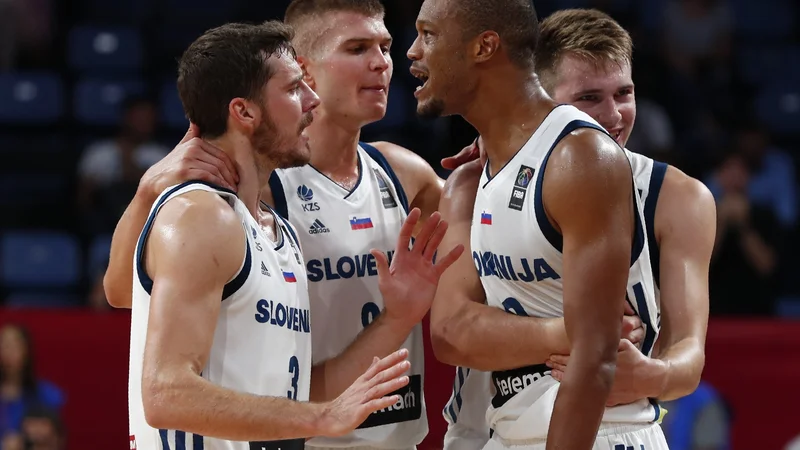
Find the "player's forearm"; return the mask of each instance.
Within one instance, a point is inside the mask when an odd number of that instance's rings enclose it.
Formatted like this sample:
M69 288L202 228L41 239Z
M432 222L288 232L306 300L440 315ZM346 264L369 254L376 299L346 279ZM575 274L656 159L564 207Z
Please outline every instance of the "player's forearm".
M408 337L413 329L411 324L394 321L385 314L381 314L366 328L355 339L341 354L317 365L312 368L310 397L312 401L329 401L334 399L347 389L355 380L369 368L375 357L383 358L398 350Z
M562 318L549 319L518 316L486 305L470 302L462 307L458 312L431 329L432 343L437 359L447 364L472 368L487 371L507 370L530 365L544 363L551 354L570 351Z
M690 337L682 340L669 347L658 359L653 360L652 366L643 376L643 385L650 386L650 391L645 393L645 397L654 398L663 401L673 400L691 394L699 384L705 361L705 356L702 344L695 338Z
M326 404L299 402L284 398L255 396L223 388L193 374L172 378L172 381L143 382L143 399L145 418L151 427L163 429L176 429L200 435L235 441L267 441L305 438L321 434L320 426L325 413Z
M106 296L110 305L119 308L130 308L132 303L133 263L133 258L139 236L145 224L154 200L151 196L140 190L126 209L116 227L112 239L109 264L104 277L103 284Z
M546 450L555 450L588 449L593 447L605 409L605 404L613 384L616 361L616 351L593 355L586 352L574 351L571 358L574 362L565 373L558 392L550 424L546 446Z

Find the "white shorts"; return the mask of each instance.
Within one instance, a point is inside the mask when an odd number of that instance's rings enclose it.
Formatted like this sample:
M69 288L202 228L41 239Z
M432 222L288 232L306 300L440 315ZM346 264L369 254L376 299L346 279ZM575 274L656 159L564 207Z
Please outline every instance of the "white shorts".
M629 424L617 426L606 426L600 429L592 450L668 450L668 446L661 428L658 424ZM495 434L482 450L501 450L505 449L522 450L545 450L546 442L538 439L536 442L504 443Z
M487 442L488 438L488 433L480 433L474 430L463 427L459 427L451 425L448 429L444 437L444 443L443 450L479 450L483 449Z

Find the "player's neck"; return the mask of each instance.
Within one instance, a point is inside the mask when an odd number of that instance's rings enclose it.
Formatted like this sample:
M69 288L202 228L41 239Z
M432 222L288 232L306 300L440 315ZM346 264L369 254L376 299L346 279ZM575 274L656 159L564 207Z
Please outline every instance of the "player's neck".
M481 135L481 144L485 150L489 160L490 174L493 175L507 163L530 138L555 104L547 95L535 75L522 75L517 71L502 78L509 81L501 83L488 83L480 89L464 117Z
M327 176L335 180L340 176L345 177L350 176L353 172L358 170L357 159L357 148L360 137L360 128L355 124L347 124L323 111L315 112L314 122L306 129L311 150L311 165Z
M239 176L239 182L237 188L237 195L249 210L253 217L257 217L259 209L259 200L261 189L268 184L269 176L275 168L273 163L266 161L256 161L256 157L250 141L246 136L230 131L224 135L209 142L221 149L232 158Z

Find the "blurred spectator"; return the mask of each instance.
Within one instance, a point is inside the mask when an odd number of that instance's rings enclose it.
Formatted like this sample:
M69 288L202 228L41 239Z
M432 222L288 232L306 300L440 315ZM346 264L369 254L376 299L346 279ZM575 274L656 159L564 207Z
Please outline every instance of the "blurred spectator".
M671 71L668 76L671 87L670 109L674 118L685 121L681 125L688 127L692 126L691 117L692 113L702 108L709 108L718 113L725 111L731 97L729 89L731 77L729 72L733 30L733 22L732 13L724 0L672 0L666 6L663 27L663 50Z
M55 411L45 408L40 407L31 409L24 418L22 424L22 437L26 450L63 450L65 447L65 435L62 422L59 416Z
M730 436L731 416L726 403L712 386L702 380L697 389L690 395L668 402L664 402L661 406L668 411L663 420L662 427L670 450L728 450L730 446Z
M132 97L124 102L122 123L118 133L114 138L93 143L84 152L78 166L80 182L78 197L78 202L83 214L84 230L94 234L113 231L115 225L127 205L134 195L140 178L149 167L161 159L169 152L168 148L154 141L157 119L156 105L149 99L142 97Z
M51 0L0 0L0 70L6 70L16 67L17 65L28 66L32 65L37 66L48 65L51 53L51 45L54 27Z
M710 291L711 315L730 314L772 315L776 289L775 274L778 263L777 249L781 246L781 228L772 210L751 201L747 194L752 174L744 157L737 152L727 157L708 183L716 186L717 213L718 219L717 237L710 270Z
M52 383L39 379L35 374L33 352L31 339L26 329L18 325L7 324L0 328L0 437L4 438L8 433L19 433L22 429L22 424L25 414L39 407L44 407L58 412L64 403L64 397L61 390Z
M797 219L797 188L792 157L783 150L771 145L769 134L763 126L755 122L749 122L738 131L736 141L737 151L742 158L750 174L746 189L748 199L753 203L759 206L770 210L780 223L783 228L787 230L795 226ZM714 196L719 199L723 189L717 181L713 179L707 183Z

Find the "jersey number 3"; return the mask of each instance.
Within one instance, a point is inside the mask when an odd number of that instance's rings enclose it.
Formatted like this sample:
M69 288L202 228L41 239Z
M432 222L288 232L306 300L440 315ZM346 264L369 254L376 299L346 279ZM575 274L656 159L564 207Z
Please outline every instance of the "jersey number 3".
M292 376L291 383L291 390L287 391L288 397L291 400L297 400L298 388L298 381L300 372L299 365L299 361L296 356L292 356L289 360L289 372Z

